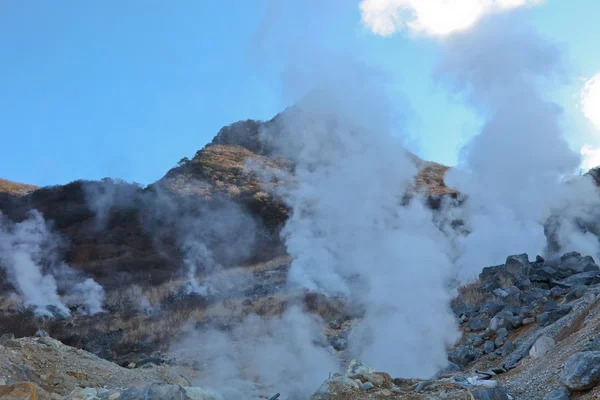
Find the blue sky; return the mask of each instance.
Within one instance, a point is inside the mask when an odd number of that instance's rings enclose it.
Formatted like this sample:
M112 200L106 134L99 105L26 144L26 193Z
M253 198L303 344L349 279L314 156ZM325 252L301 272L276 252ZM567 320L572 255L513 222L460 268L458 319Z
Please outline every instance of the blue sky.
M190 157L210 140L222 126L246 118L269 119L289 103L289 99L282 97L277 84L276 72L255 48L257 34L269 17L266 1L237 0L221 1L173 1L143 0L88 2L75 1L29 2L6 0L0 6L0 43L2 87L0 91L0 137L3 148L0 164L0 178L41 185L62 184L77 179L97 179L109 176L147 184L157 180L183 156ZM328 25L330 45L359 52L364 61L383 70L392 77L394 89L399 93L396 100L409 110L407 127L413 138L409 146L425 158L449 164L456 164L459 147L476 132L480 122L472 110L457 98L449 96L431 77L439 52L435 37L402 32L384 37L374 34L362 23L358 2L332 0L327 10L338 22ZM553 90L550 95L565 108L565 129L572 145L577 150L586 143L596 147L600 145L599 132L581 112L579 94L586 80L600 72L600 55L598 51L600 2L593 0L548 0L528 10L529 16L538 30L557 44L564 52L566 71L564 85ZM305 9L305 18L287 18L282 28L301 37L306 31L304 24L318 9Z

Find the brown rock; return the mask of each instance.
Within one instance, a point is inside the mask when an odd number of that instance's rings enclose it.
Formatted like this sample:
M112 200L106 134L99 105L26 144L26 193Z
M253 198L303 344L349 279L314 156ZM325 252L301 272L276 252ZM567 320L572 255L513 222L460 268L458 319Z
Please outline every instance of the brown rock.
M39 400L38 392L36 388L32 383L28 382L20 383L8 386L0 386L0 398L6 400Z

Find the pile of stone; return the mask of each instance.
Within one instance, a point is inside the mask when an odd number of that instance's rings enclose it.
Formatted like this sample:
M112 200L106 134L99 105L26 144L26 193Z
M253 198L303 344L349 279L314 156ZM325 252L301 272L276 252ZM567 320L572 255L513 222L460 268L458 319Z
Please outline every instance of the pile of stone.
M463 368L485 355L490 359L503 358L507 361L500 367L506 370L514 367L524 354L511 356L517 344L508 339L511 332L521 327L534 324L540 327L548 326L568 315L572 308L568 303L584 296L589 286L600 283L600 268L590 256L583 257L578 253L572 252L564 255L554 262L547 262L539 255L533 263L529 261L527 254L509 256L503 265L484 268L479 277L479 281L463 290L451 307L466 333L465 338L449 355L449 360ZM535 357L541 355L538 351L546 351L551 345L552 338L540 338L530 356Z

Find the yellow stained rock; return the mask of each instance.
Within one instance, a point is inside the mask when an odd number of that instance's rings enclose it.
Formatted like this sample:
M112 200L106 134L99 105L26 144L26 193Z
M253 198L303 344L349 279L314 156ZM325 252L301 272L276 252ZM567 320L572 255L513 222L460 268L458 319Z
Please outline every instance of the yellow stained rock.
M38 392L36 388L32 383L28 382L24 382L22 383L15 384L8 386L0 386L0 399L7 400L39 400Z

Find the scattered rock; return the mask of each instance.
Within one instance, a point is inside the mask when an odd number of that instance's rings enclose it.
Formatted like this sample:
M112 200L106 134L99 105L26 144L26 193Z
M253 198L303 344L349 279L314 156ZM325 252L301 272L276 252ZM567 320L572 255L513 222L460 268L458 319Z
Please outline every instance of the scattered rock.
M529 355L533 358L538 358L542 356L552 349L556 345L555 341L551 338L547 336L540 336L536 341L529 351Z
M589 352L584 352L576 353L569 357L565 363L561 375L561 381L569 389L578 391L591 389L599 383L600 383L600 351L591 351Z
M361 385L361 389L367 391L374 388L375 386L374 387L373 383L367 381Z

